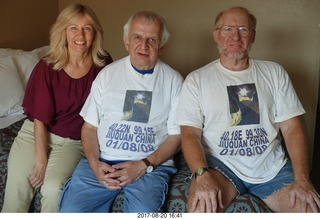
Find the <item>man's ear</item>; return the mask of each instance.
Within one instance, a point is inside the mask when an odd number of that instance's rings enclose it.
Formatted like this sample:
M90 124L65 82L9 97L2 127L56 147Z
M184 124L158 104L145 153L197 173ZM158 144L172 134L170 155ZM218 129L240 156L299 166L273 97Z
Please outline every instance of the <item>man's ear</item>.
M165 48L165 45L164 45L160 47L158 53L160 56L162 54Z
M214 30L212 34L213 36L214 42L218 43L216 42L218 42L218 37L219 31L218 30Z
M251 39L252 37L251 41L252 45L255 41L255 37L256 33L254 30L252 33Z
M123 38L123 42L126 50L128 51L129 49L129 44L128 40L124 37Z

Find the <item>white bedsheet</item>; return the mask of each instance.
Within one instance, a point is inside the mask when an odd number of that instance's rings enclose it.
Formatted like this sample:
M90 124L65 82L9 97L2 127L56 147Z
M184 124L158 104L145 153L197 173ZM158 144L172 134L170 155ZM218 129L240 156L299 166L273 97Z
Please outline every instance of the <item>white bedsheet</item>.
M26 117L26 116L21 113L15 113L17 114L13 114L9 116L1 117L0 118L0 129L1 129L5 128L18 121Z

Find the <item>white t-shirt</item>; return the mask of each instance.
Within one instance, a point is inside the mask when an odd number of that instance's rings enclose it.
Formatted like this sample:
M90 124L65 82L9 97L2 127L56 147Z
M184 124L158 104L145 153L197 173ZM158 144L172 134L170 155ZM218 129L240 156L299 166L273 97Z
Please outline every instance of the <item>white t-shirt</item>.
M305 112L298 98L287 73L281 66L276 63L249 59L249 68L243 71L230 71L221 65L220 60L216 60L201 68L189 74L184 82L180 97L176 124L196 127L203 130L203 145L207 153L215 156L224 162L238 177L247 182L254 183L263 183L275 177L286 161L285 153L281 145L281 138L279 134L279 123Z
M119 160L136 160L144 158L155 151L162 142L170 135L180 134L180 127L174 124L179 96L183 81L182 76L162 61L158 60L153 73L143 75L135 71L130 62L130 56L112 63L103 68L93 83L90 93L87 100L80 113L85 121L97 127L101 158L112 161ZM172 158L163 165L173 165Z

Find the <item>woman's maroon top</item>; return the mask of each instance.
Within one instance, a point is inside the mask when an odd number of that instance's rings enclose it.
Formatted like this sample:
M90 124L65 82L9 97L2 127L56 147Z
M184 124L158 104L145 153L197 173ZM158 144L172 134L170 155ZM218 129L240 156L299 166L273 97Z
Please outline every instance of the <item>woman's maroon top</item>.
M71 78L63 69L58 71L53 69L53 65L48 65L44 60L40 60L33 70L28 82L23 102L24 113L32 122L35 118L47 124L48 131L59 136L79 140L81 139L81 128L84 122L83 118L79 114L86 100L91 88L92 82L103 67L92 66L87 74L81 78L77 79ZM111 56L106 56L106 65L112 62Z

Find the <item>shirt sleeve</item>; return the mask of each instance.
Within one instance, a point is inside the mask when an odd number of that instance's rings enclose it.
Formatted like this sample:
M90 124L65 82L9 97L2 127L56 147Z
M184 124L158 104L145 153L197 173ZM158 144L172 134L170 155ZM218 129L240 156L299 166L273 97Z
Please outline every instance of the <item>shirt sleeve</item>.
M52 91L52 87L50 73L50 65L41 60L35 67L32 72L28 81L22 107L23 105L24 113L31 121L35 118L47 124L51 124L53 122L54 112L54 99Z
M183 81L182 77L176 77L175 80L173 87L171 102L171 108L169 113L168 122L167 120L168 133L169 135L173 135L180 134L180 126L175 123L175 121L177 114L177 110L179 99L180 94Z
M102 112L102 96L101 92L100 83L102 75L103 74L98 74L97 78L94 81L92 85L90 93L80 113L84 120L92 125L96 127L98 127L98 126L100 122L100 116Z
M189 74L191 75L188 75L183 84L179 100L179 103L177 109L177 116L176 123L181 126L185 125L186 126L190 126L202 129L203 117L202 111L200 107L199 98L199 87L194 74Z
M298 97L294 88L287 72L281 67L280 68L279 73L279 78L278 91L276 97L277 97L276 102L276 107L275 122L281 122L291 118L297 116L301 115L305 113L305 111Z

